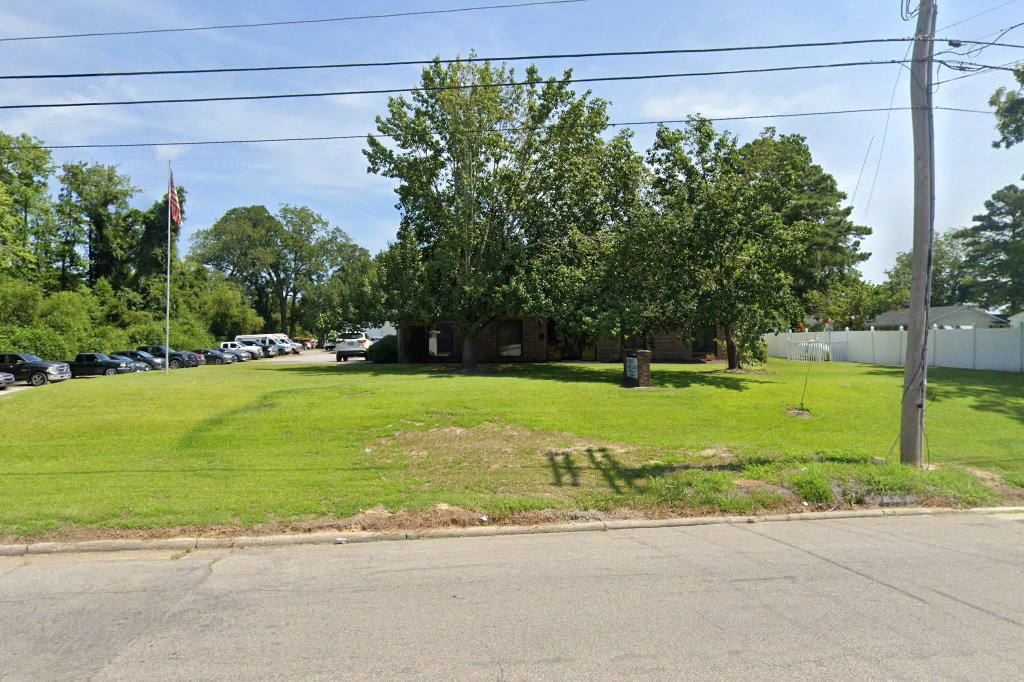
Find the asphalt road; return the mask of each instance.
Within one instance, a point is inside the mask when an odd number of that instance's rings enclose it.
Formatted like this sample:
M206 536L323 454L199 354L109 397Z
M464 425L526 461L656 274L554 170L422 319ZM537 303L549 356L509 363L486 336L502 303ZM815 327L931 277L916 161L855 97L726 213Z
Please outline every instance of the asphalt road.
M0 559L0 680L176 680L363 679L469 680L756 679L1019 679L1024 665L1024 514L859 519L275 548L198 551L176 558L164 553L35 556Z

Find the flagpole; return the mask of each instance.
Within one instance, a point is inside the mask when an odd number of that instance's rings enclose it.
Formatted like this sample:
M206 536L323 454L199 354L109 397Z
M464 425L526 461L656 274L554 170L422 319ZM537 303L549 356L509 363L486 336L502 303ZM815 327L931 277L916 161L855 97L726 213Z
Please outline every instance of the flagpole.
M171 161L168 159L169 180L168 185L167 208L167 238L166 261L166 280L165 303L165 374L169 373L169 328L170 306L170 282L171 260L171 205L172 177Z

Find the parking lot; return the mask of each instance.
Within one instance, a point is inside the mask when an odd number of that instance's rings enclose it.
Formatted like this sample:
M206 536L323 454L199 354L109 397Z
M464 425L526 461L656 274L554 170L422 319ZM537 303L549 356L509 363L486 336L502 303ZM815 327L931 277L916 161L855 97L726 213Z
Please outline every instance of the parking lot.
M325 351L321 349L311 349L296 355L291 355L262 359L251 362L270 364L318 365L329 364L340 364L338 365L366 362L361 358L350 358L347 363L338 363L333 352ZM0 391L0 399L34 387L23 382L19 382ZM69 381L96 380L112 380L108 377L80 377ZM203 367L171 370L175 372L187 371L205 371L208 367ZM58 383L42 388L42 390L52 389L62 384ZM209 371L221 371L220 367L209 367Z
M313 349L305 351L297 355L290 355L258 361L279 364L283 363L311 365L330 364L336 363L336 358L334 352L325 351L321 349ZM364 362L363 358L350 358L348 362Z

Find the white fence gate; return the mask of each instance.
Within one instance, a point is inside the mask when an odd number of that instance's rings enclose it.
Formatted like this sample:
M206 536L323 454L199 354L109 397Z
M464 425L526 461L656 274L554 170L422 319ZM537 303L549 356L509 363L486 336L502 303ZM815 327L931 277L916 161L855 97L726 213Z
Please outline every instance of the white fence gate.
M907 330L892 330L878 331L873 329L869 331L787 332L765 335L769 356L794 360L853 362L883 365L904 365L907 343ZM1014 372L1024 372L1024 326L1010 328L930 329L928 336L928 366Z

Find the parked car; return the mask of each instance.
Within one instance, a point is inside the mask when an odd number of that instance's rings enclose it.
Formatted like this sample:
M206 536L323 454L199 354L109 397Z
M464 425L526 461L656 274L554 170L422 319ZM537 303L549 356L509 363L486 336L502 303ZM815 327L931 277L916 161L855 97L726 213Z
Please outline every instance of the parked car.
M0 372L0 390L4 389L8 386L14 384L16 380L14 375L10 373L6 372Z
M266 357L276 357L281 354L276 344L268 342L262 342L256 341L255 343L263 352ZM251 342L241 342L246 344Z
M143 351L161 358L165 356L165 350L168 357L169 365L171 369L177 369L185 367L195 367L199 364L196 354L188 352L183 352L167 349L162 346L143 346L136 349L138 351Z
M290 341L284 334L278 333L267 333L263 334L237 335L234 341L239 343L249 341L254 341L262 345L274 344L277 346L279 353L285 348L289 353L295 351Z
M324 350L329 351L334 351L336 346L336 338L332 335L324 339L322 346Z
M276 350L278 355L285 355L292 354L294 350L291 345L285 345L284 343L273 341L268 343Z
M76 356L75 360L67 362L71 370L73 377L92 376L114 376L118 374L130 373L134 370L128 363L122 360L116 360L102 353L81 353Z
M34 386L40 386L50 382L57 382L72 378L71 370L67 363L46 361L34 355L26 353L9 353L0 355L0 371L15 375L16 381L25 381Z
M338 335L335 348L336 361L347 361L349 357L359 357L366 358L366 350L372 343L365 333L359 332L355 333L347 333Z
M237 362L243 362L252 359L252 355L247 351L239 349L221 349L221 352L231 356Z
M240 341L239 344L243 350L246 350L253 354L254 359L260 358L269 357L265 347L256 341Z
M219 365L230 364L236 361L235 356L217 349L200 349L193 351L205 358L206 364L215 365Z
M111 354L129 358L137 362L145 363L153 369L164 369L165 365L165 361L163 357L157 357L150 353L143 351L119 350Z
M219 343L219 350L224 351L245 351L250 355L245 359L254 359L258 357L262 357L262 352L258 355L256 350L251 347L246 346L242 341L227 341Z
M125 356L115 353L113 353L108 355L112 359L123 361L128 364L132 372L138 372L151 371L153 368L147 363Z

